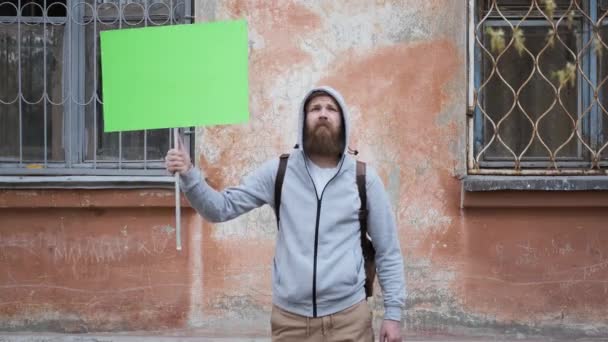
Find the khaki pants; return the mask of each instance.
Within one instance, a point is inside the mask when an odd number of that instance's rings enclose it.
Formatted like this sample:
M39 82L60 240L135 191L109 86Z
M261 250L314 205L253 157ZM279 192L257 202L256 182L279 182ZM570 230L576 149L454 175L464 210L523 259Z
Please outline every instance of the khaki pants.
M272 342L369 342L373 341L372 320L372 313L367 303L364 299L363 301L335 314L316 318L310 318L287 312L275 306L272 307L271 320Z

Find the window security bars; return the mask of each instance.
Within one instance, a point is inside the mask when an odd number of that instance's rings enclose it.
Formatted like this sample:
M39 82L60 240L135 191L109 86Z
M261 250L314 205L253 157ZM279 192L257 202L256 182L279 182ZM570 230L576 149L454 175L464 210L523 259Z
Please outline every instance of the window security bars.
M109 133L103 133L103 105L100 61L99 32L107 30L192 23L192 5L190 0L26 0L0 1L0 72L3 76L0 80L0 175L164 175L164 156L173 141L170 129Z
M468 169L471 174L535 175L605 175L608 171L608 0L469 0L469 76Z

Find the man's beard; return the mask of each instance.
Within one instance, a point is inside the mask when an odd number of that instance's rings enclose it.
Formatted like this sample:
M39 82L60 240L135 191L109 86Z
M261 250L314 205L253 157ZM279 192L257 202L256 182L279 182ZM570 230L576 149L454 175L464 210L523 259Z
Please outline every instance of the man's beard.
M320 122L311 130L307 126L304 137L304 145L305 151L309 154L313 154L323 156L339 156L344 151L344 143L340 133L334 131L329 123Z

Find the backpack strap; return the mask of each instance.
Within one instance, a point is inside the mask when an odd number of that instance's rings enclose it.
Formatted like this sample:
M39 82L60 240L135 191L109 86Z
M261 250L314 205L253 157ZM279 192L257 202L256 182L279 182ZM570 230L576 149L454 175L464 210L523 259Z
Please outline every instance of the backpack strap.
M361 244L362 252L364 260L364 264L366 277L364 288L365 288L366 297L373 297L373 285L376 274L375 257L375 250L371 241L367 234L368 228L367 223L368 213L366 187L366 163L357 160L356 173L356 181L361 204L359 211L359 216Z
M356 171L356 180L361 206L359 212L359 218L361 230L361 234L362 238L366 236L367 232L367 208L366 185L366 164L363 162L357 160Z
M275 182L275 191L274 195L275 201L275 213L277 224L277 229L279 229L280 213L281 199L282 187L286 170L289 154L281 154Z

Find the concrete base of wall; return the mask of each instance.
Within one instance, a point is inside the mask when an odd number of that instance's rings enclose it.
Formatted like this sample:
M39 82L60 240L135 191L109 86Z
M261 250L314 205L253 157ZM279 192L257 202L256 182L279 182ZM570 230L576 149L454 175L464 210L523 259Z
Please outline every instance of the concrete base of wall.
M43 333L0 333L0 342L57 342L61 341L76 342L134 342L138 341L151 342L176 342L180 341L217 342L267 342L271 339L267 337L205 337L197 335L196 331L188 332L181 331L173 335L169 333L165 336L152 335L145 332L135 332L120 334L65 334ZM545 339L505 339L498 336L492 339L484 338L465 338L443 337L414 338L405 336L405 340L409 342L459 342L490 341L502 341L533 342L548 341ZM591 340L577 340L577 342L592 341Z
M13 334L0 334L0 342L57 342L61 341L74 342L137 342L135 341L162 342L193 341L206 342L263 342L270 341L270 338L253 338L239 337L233 338L192 336L160 336L131 334L127 335L103 334L70 334L34 333L30 334L24 333L17 333Z

